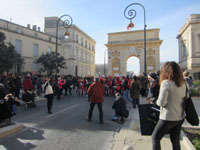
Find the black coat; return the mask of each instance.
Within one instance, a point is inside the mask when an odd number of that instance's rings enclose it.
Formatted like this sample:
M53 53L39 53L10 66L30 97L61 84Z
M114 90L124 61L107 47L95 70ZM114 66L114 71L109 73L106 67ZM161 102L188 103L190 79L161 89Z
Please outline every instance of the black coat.
M126 111L126 102L121 96L119 99L114 102L112 108L115 109L115 114L118 116L124 116L123 112Z

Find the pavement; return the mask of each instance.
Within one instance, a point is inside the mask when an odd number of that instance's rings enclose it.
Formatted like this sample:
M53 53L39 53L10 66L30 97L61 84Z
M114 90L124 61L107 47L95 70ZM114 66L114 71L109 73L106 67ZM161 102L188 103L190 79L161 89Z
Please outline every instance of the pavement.
M113 143L114 143L113 149L116 150L144 150L146 149L151 150L152 148L152 143L151 136L145 136L141 135L140 128L139 115L138 108L134 109L130 108L129 116L126 120L121 129L120 132L115 135ZM5 138L5 137L16 133L20 131L24 128L24 124L16 124L14 123L10 125L2 128L0 128L0 139ZM181 149L184 150L195 150L195 149L189 140L183 132L181 132L180 143L181 141ZM172 149L171 143L169 137L169 135L167 135L161 140L161 144L162 150L168 150ZM200 97L196 97L192 99L194 100L193 101L197 110L197 112L200 117L200 110L197 109L198 106L200 106ZM40 101L45 99L46 98L40 97L36 97L36 102ZM185 121L183 125L187 127L191 126ZM142 100L141 98L141 103L145 101L144 97ZM200 127L192 127L195 128L200 128ZM23 101L22 104L23 106Z
M152 150L152 141L151 136L145 136L141 135L140 128L139 114L138 109L130 109L129 116L126 120L126 121L120 131L115 137L114 148L112 149L117 150L144 150L149 149L147 150ZM181 131L180 142L181 146L181 150L195 150L195 149L190 141L184 133L185 132ZM170 140L169 135L166 135L161 141L161 146L162 150L171 150L172 148L172 146ZM200 97L196 97L192 98L198 114L200 117L200 111L197 109L200 104ZM186 120L183 125L183 127L191 127ZM145 99L144 98L139 100L142 102L143 101L144 103ZM200 128L200 126L194 126L196 127L192 127L193 128Z
M0 128L0 139L2 139L8 136L16 133L22 131L20 130L24 129L25 126L23 124L17 123L10 121L12 122L8 124L10 125L5 126ZM45 100L45 98L43 97L36 96L35 100L37 104L38 101ZM22 106L26 104L21 100L19 100L21 105L22 105ZM4 124L6 124L5 122Z

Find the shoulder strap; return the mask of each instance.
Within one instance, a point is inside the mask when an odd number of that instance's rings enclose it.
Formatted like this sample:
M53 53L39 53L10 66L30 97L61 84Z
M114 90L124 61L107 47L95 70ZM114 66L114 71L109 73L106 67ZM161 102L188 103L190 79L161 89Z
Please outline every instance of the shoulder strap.
M185 95L186 99L188 97L189 98L191 98L191 95L188 88L187 84L185 83L186 88ZM188 96L189 94L189 97Z

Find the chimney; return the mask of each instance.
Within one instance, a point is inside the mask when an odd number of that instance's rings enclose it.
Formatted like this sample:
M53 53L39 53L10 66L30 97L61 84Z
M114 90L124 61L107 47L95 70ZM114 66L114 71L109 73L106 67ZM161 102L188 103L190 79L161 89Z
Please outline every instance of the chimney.
M27 28L30 29L30 24L27 24Z
M36 25L32 25L34 26L32 27L35 32L37 30L37 26Z
M38 31L40 32L40 27L38 27Z

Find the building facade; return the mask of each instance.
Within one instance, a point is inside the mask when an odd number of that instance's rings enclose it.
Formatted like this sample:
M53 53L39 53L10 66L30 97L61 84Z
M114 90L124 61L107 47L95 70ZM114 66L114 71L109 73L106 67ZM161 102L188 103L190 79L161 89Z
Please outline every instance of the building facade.
M6 37L6 41L4 42L10 43L14 45L17 52L20 53L25 62L21 67L20 72L38 72L41 67L40 65L35 63L35 60L41 56L44 53L55 51L56 43L56 23L59 17L45 17L45 27L44 32L40 31L40 27L33 25L32 29L29 23L26 27L4 20L0 19L0 32L4 33ZM58 31L58 51L65 59L66 64L65 68L61 69L59 74L62 75L85 76L89 76L87 75L94 76L95 74L95 41L75 25L72 25L69 29L70 34L68 39L65 39L63 35L64 31L64 27L59 26ZM15 70L12 72L16 72Z
M96 41L93 39L79 28L75 25L73 25L67 30L70 34L67 40L64 35L64 34L66 30L63 26L63 22L61 20L59 25L58 23L58 36L60 40L58 51L65 59L66 63L65 69L60 72L63 74L67 74L69 73L74 76L80 76L84 77L89 76L95 76L95 47ZM54 36L56 35L56 26L58 18L59 17L45 17L45 27L44 31L48 34Z
M184 70L188 70L195 80L196 79L200 79L200 14L191 14L184 25L180 30L177 37L178 41L179 49L179 63L180 67Z
M139 30L135 31L130 31L122 32L108 33L108 42L106 45L108 49L108 75L115 76L126 76L127 74L127 61L131 56L135 56L139 59L140 67L140 72L144 72L144 31L142 30ZM159 29L148 29L150 30L146 30L146 71L149 72L154 72L160 70L160 46L162 42L159 37ZM134 61L133 64L134 66Z

